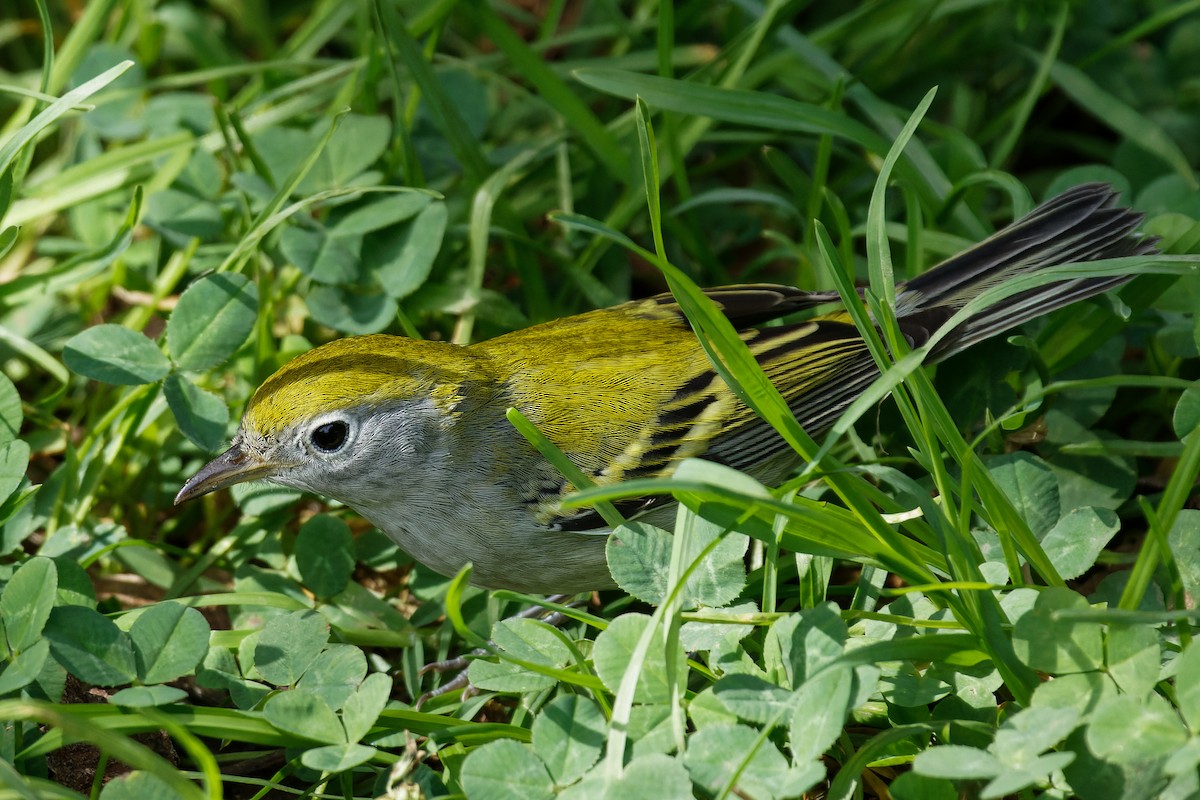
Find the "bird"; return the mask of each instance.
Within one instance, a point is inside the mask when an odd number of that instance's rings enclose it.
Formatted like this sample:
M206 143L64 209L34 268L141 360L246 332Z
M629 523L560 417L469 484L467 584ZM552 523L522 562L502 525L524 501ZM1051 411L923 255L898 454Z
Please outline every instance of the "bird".
M376 526L413 559L442 574L453 575L470 562L472 584L538 594L586 592L614 587L604 554L610 526L592 509L562 506L575 488L507 421L506 409L517 408L597 485L668 476L684 458L703 458L733 467L771 485L798 468L800 459L778 434L739 400L713 368L673 295L662 294L543 323L468 345L379 334L336 339L295 357L263 382L248 402L231 446L188 479L174 500L177 504L241 482L262 480L334 498ZM1155 239L1137 233L1143 215L1116 203L1118 193L1107 184L1086 184L1067 190L985 240L895 287L895 309L901 331L913 347L924 345L953 314L986 289L1054 265L1155 253ZM794 322L769 323L837 296L783 285L749 284L706 289L811 436L824 432L879 375L878 367L844 307ZM926 361L935 362L1026 321L1125 284L1132 274L1109 277L1069 278L1029 289L969 316L933 344ZM627 516L666 526L673 514L668 498L645 498L618 507Z

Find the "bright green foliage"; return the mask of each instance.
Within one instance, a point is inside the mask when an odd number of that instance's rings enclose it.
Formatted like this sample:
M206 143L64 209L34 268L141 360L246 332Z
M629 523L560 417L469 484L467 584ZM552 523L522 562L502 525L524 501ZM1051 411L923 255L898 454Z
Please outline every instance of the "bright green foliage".
M1145 800L1200 795L1199 511L1195 511L1200 458L1200 109L1195 101L1200 25L1195 2L837 3L511 3L49 3L33 0L0 21L0 726L0 781L13 796L69 796L51 781L54 750L81 740L134 770L96 790L101 799L216 796L261 790L264 796L555 798L877 797L882 784L896 800L1021 797ZM555 627L535 618L505 619L530 602L433 575L351 514L279 486L250 485L174 510L170 501L186 476L227 443L253 389L282 363L335 336L383 331L463 343L667 288L673 289L729 383L813 465L780 490L713 463L689 462L672 479L586 492L579 504L669 494L680 503L674 532L632 521L608 542L609 563L619 586ZM1092 267L1097 275L1139 273L1128 286L972 348L928 373L886 329L892 283L924 270L1058 192L1093 179L1115 184L1168 256ZM842 292L864 334L876 337L883 376L822 439L812 442L697 285L771 281ZM414 700L443 681L420 666L485 644L467 673L481 694ZM162 730L172 740L179 767L129 737ZM81 680L101 702L73 705Z

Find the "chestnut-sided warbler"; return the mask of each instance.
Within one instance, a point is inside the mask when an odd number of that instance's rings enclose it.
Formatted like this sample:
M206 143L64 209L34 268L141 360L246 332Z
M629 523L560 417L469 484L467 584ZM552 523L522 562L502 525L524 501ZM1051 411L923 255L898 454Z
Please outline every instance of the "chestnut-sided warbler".
M534 326L466 347L380 334L336 340L298 356L265 381L252 396L231 447L193 476L176 496L177 503L244 481L264 480L336 498L372 522L415 559L448 576L473 561L476 585L530 592L576 592L612 586L605 556L606 525L595 512L560 507L572 486L507 422L506 408L517 408L597 484L670 474L679 460L698 456L732 466L767 482L782 480L798 461L780 436L739 401L716 373L672 296L661 295ZM1133 233L1142 216L1113 204L1114 190L1094 183L1067 191L981 243L896 287L896 309L902 332L918 346L955 311L989 287L1052 265L1154 252L1153 242ZM761 324L814 304L812 295L787 286L745 285L708 290L810 435L827 428L880 373L845 311L770 328ZM937 360L1020 323L1125 283L1125 277L1064 280L1029 289L967 318L938 343L927 357ZM661 506L646 513L657 523L671 510Z

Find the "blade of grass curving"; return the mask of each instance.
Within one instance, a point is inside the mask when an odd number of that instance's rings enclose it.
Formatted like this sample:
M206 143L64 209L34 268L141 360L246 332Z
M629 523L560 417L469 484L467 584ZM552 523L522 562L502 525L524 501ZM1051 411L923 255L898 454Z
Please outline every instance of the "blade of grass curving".
M677 512L667 579L667 601L663 603L661 619L664 628L669 712L676 750L682 753L686 748L685 728L686 724L681 688L678 684L676 670L681 626L682 596L686 555L691 550L697 517L682 503ZM636 100L635 118L649 220L656 253L661 262L666 262L659 191L661 177L659 173L656 141L648 107L639 96ZM626 683L636 686L636 677L642 670L642 661L631 660L623 677L621 689L625 688ZM626 715L632 711L618 704L614 709ZM632 705L632 687L627 696Z
M377 17L380 22L382 35L388 40L416 83L432 115L439 130L446 139L460 163L469 182L474 185L479 184L489 171L487 161L454 104L443 89L426 57L406 27L394 3L376 0L375 5ZM484 4L476 6L476 12L482 15Z
M889 244L886 234L884 197L892 173L938 91L935 86L927 92L889 148L872 191L866 223L867 236L866 240L869 282L872 291L889 310L895 307L895 295L894 276ZM849 304L853 302L853 298L843 296L843 302ZM880 363L881 370L886 364Z
M1029 191L1019 179L1004 171L987 169L972 173L956 183L946 198L941 208L935 217L935 221L944 222L952 210L960 201L968 189L980 185L993 185L1005 192L1009 196L1012 213L1012 217L1016 219L1025 215L1034 207ZM963 248L955 246L950 252L958 252Z
M1183 579L1178 560L1170 544L1170 531L1163 527L1157 513L1146 497L1138 497L1138 503L1148 524L1150 534L1155 538L1157 549L1161 556L1166 576L1164 591L1168 598L1171 606L1178 609L1186 609L1188 605L1187 589ZM1176 620L1176 629L1182 645L1186 648L1190 643L1192 638L1191 627L1187 618Z
M1174 469L1161 498L1153 519L1147 520L1152 529L1151 536L1147 537L1139 553L1120 598L1119 608L1128 611L1137 610L1152 581L1167 542L1169 533L1192 491L1200 471L1200 431L1194 431L1184 438L1184 451Z
M315 196L298 201L280 214L279 210L300 184L318 160L349 109L343 109L331 117L329 126L321 138L283 184L279 186L271 199L256 216L251 225L228 256L218 268L218 272L240 270L250 257L254 248L273 228L297 210L318 201ZM363 190L353 188L330 190L335 193L346 194Z
M468 242L469 252L466 285L468 291L478 298L482 291L485 275L489 236L493 209L503 189L519 173L535 161L552 154L555 142L536 149L526 150L497 169L480 184L473 197L468 228ZM472 336L477 304L472 303L458 318L451 341L460 344L469 344Z
M35 4L42 29L42 65L39 83L39 91L33 92L21 87L4 87L9 91L28 98L0 129L0 141L9 138L4 134L9 130L13 130L24 124L38 104L52 105L56 100L50 90L55 57L53 31L49 10L44 0L37 0ZM23 183L34 154L34 147L22 148L12 169L0 169L0 179L6 183L5 197L0 202L0 223L4 220L15 194L13 189ZM85 111L92 110L92 106L81 104L78 108Z
M500 601L513 601L524 607L537 606L564 616L584 623L590 627L600 631L607 629L608 625L608 620L576 607L559 603L550 602L545 596L536 596L510 590L499 589L492 591L492 597Z
M457 633L470 647L491 649L490 643L485 639L477 634L468 626L462 613L462 607L463 595L467 587L472 569L472 565L468 562L455 575L446 591L444 604L447 618Z
M838 81L846 82L846 99L857 106L864 115L886 136L894 136L902 126L903 122L894 105L876 95L844 65L838 62L819 46L791 25L780 25L774 33L782 45L793 52L807 65L827 80L831 86ZM911 143L907 155L907 162L902 162L901 173L907 176L910 169L904 164L911 163L912 174L923 201L928 207L936 207L950 190L951 184L938 162L923 144L918 140ZM981 221L966 209L957 208L953 220L975 239L982 239L988 233ZM762 3L758 0L735 0L738 5L755 14L762 14Z
M190 133L180 133L115 149L64 170L53 177L26 188L25 197L13 203L8 219L12 224L22 225L76 206L145 180L153 174L153 162L164 156L169 156L193 145L194 139Z
M1163 128L1101 87L1080 69L1057 60L1051 68L1051 77L1059 88L1099 122L1133 142L1146 152L1157 156L1188 182L1193 190L1200 188L1200 184L1188 158Z
M618 140L587 106L577 93L549 67L543 57L518 36L511 26L503 22L489 3L478 3L473 8L475 21L480 24L483 32L505 55L516 70L536 90L538 97L551 106L597 157L613 178L630 180L628 157Z
M141 186L137 186L124 220L110 241L103 247L73 256L60 262L50 269L35 275L20 275L0 286L0 298L11 304L21 304L25 293L42 295L59 290L70 284L76 284L98 273L109 265L129 247L133 239L133 232L140 219L143 202L143 192Z
M1149 14L1120 35L1104 38L1104 44L1079 62L1078 66L1082 68L1101 60L1108 55L1126 47L1137 41L1149 38L1152 34L1171 23L1183 18L1200 10L1200 0L1185 0L1181 2L1175 2Z
M820 135L833 135L859 145L881 156L888 151L889 141L857 121L823 107L794 100L769 93L719 87L605 68L585 68L575 71L574 76L582 83L601 92L633 101L639 97L654 108L710 118L750 126Z
M656 253L661 260L665 260L665 248L662 231L661 209L659 191L661 177L658 170L657 147L648 107L640 96L635 99L635 118L641 156L644 193L647 201L650 225Z
M187 779L164 759L149 748L131 738L126 734L107 727L79 711L82 707L53 704L35 700L0 700L0 719L40 723L48 726L75 741L87 741L105 753L135 768L150 772L166 783L177 796L185 800L202 800L205 796L196 785ZM35 752L28 747L17 758L30 758ZM142 724L152 724L143 720Z
M261 240L282 223L298 212L335 198L376 193L404 193L413 192L427 194L440 200L442 195L432 190L397 186L358 186L325 190L301 199L282 209L269 214L260 213L251 227L242 237L234 249L222 264L218 271L234 270L248 258Z
M520 433L581 493L595 485L565 454L516 408L509 407L506 411L506 417L516 430ZM623 517L610 503L599 501L594 504L594 508L611 528L615 528L626 523Z
M93 46L103 38L105 29L109 24L118 0L97 0L81 6L79 15L72 20L57 51L50 73L49 84L43 89L52 94L59 92L68 82Z
M125 60L67 93L51 104L30 121L15 132L0 148L0 173L6 172L19 153L39 134L63 115L106 86L133 66L133 61Z
M1038 62L1036 71L1014 112L1012 119L1008 120L1005 135L993 150L988 163L994 169L999 169L1006 164L1014 149L1018 140L1024 132L1029 118L1037 101L1043 95L1052 68L1058 57L1069 16L1069 3L1060 3L1050 34L1050 38Z
M193 764L197 766L204 780L207 796L211 799L221 798L222 774L214 753L185 725L181 724L170 716L153 707L138 709L137 714L156 724L171 737L172 741L181 745Z
M859 518L850 510L834 505L799 497L789 503L770 497L751 496L723 486L674 478L635 480L581 491L564 499L563 506L569 508L587 506L599 500L617 500L659 495L671 495L696 508L705 501L741 509L754 508L763 525L743 527L742 532L765 543L780 539L780 544L787 550L853 560L864 558L881 563L911 582L930 582L937 580L930 568L944 571L946 567L942 556L935 550L917 542L907 542L902 550L894 546L894 535L883 541L872 531L865 530ZM773 530L776 515L782 515L792 522L778 538Z

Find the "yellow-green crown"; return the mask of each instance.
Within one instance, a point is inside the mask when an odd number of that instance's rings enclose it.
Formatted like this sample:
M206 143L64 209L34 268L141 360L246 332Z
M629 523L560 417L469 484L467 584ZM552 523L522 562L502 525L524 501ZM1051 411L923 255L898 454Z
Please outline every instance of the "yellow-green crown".
M301 354L283 366L261 385L248 403L242 422L243 428L267 437L325 412L365 405L377 405L424 395L448 407L457 402L459 389L466 380L482 378L480 359L463 348L454 345L386 335L370 335L337 340Z

